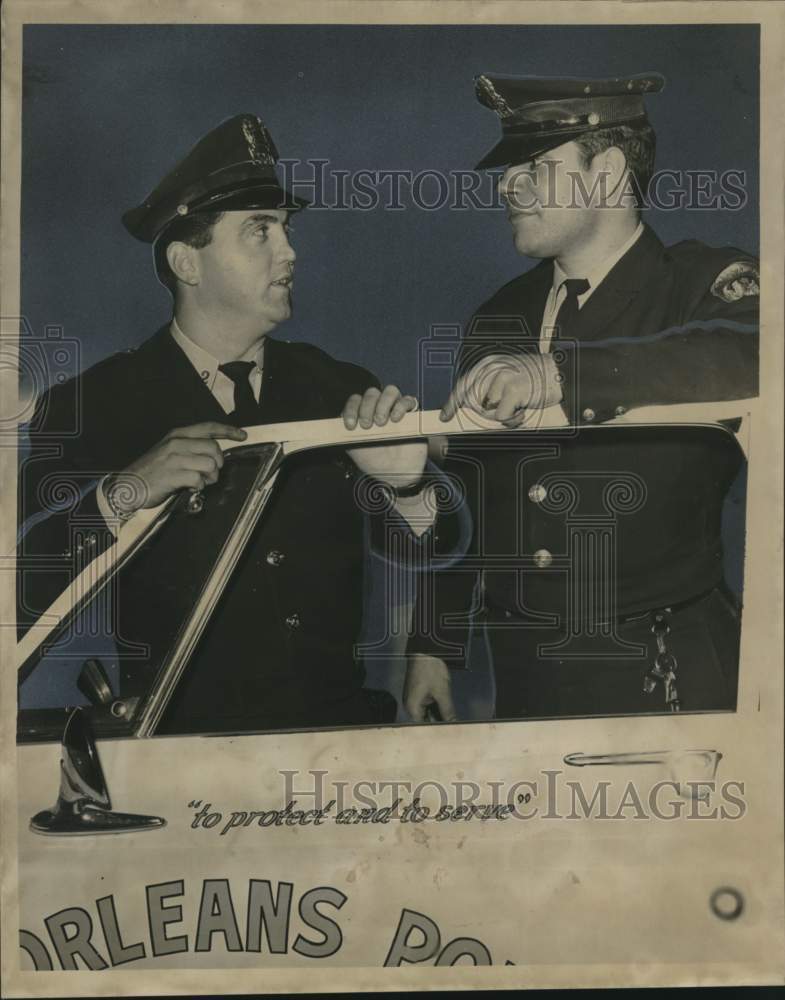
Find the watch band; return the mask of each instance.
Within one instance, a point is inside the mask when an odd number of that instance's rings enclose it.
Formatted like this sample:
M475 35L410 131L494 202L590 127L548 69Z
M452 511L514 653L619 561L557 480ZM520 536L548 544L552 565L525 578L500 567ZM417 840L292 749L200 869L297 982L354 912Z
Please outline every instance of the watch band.
M412 498L419 495L422 491L424 487L423 481L424 477L420 476L414 483L404 487L399 488L394 486L390 487L393 491L396 498Z

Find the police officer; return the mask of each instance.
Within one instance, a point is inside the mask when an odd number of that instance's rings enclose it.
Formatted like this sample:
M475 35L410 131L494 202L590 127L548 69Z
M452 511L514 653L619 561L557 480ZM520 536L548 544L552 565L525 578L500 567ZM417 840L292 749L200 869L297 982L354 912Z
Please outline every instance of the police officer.
M137 349L108 358L79 376L77 386L53 386L42 398L31 426L32 453L23 471L22 517L42 514L42 484L54 478L77 483L80 496L71 510L36 519L23 538L23 556L68 554L70 525L81 519L121 532L139 508L155 506L175 492L202 489L218 481L224 461L216 439L244 440L243 426L342 416L347 428L397 421L417 403L393 386L382 387L366 369L336 360L312 345L275 339L269 334L291 316L295 253L289 239L289 218L307 204L281 188L275 170L278 155L267 128L256 115L240 114L212 129L123 221L130 234L153 247L157 276L173 293L173 319ZM364 522L354 498L355 477L363 472L406 495L400 511L416 513L426 445L418 443L386 447L378 446L297 458L280 471L277 491L174 694L160 730L171 733L361 724L395 717L391 698L370 697L352 652L361 623ZM121 581L116 625L123 647L136 650L136 657L121 661L122 694L143 696L170 643L189 545L199 545L198 525L176 553L162 541L137 556ZM23 582L23 604L40 614L64 584L32 573ZM112 539L109 531L91 533L94 555ZM70 437L76 404L81 433Z
M477 168L504 168L500 189L517 251L542 262L502 288L476 312L462 347L456 384L443 410L446 419L463 405L507 427L521 427L535 408L561 407L578 432L552 437L542 431L476 454L474 464L453 447L454 474L464 477L475 508L474 562L430 578L428 599L421 601L404 699L415 720L435 701L443 718L454 718L449 669L464 667L469 623L484 621L490 641L496 686L496 716L511 718L734 708L741 609L724 582L721 522L722 503L742 461L731 433L718 429L599 427L637 406L751 398L757 391L758 271L756 259L734 248L712 248L692 239L666 248L640 217L640 205L653 172L655 139L643 98L664 86L658 73L618 79L477 77L477 98L501 118L502 137ZM467 472L483 461L483 482Z

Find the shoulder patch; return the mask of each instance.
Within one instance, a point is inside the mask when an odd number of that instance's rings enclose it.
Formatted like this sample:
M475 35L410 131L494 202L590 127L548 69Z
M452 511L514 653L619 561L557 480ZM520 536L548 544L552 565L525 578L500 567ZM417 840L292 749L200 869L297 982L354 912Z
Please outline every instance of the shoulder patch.
M723 269L713 282L711 286L711 293L718 298L726 302L732 302L748 296L759 296L759 270L756 264L750 260L741 260L733 263Z

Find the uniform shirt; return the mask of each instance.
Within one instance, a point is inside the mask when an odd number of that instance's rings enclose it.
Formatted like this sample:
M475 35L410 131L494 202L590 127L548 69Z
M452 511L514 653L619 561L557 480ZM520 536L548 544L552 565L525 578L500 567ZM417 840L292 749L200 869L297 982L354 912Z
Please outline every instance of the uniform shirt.
M568 277L555 259L554 261L553 274L553 283L547 299L540 331L539 349L541 353L549 353L558 312L568 293L564 284ZM601 261L586 274L578 277L584 277L589 283L588 289L578 296L578 309L582 307L616 264L632 247L644 232L641 221L630 238L612 254Z
M172 337L185 354L212 394L227 414L231 413L235 409L234 400L234 382L219 369L220 362L186 335L182 331L174 317L170 329ZM259 403L263 375L264 341L259 345L254 345L237 360L244 361L254 361L255 365L249 375L249 381L255 400Z
M539 334L539 351L543 354L549 353L559 310L567 295L565 284L568 277L555 259L553 265L553 282L547 298ZM581 308L614 267L635 244L645 230L640 220L637 227L629 239L612 254L601 261L584 276L589 283L588 289L578 297L578 307ZM498 365L501 370L507 370L509 366L509 356L500 354L490 354L482 362L483 377L487 377L488 370ZM552 406L559 407L562 401L560 400Z
M174 317L170 327L171 336L186 356L216 400L228 415L234 410L234 383L219 368L220 362L183 332ZM432 490L430 486L417 496L400 500L396 503L397 512L407 521L412 531L419 537L432 526L435 519L435 505L427 502L427 494ZM261 345L253 345L239 360L256 362L249 375L249 380L255 400L259 402L263 376L264 340ZM108 477L103 477L96 494L99 511L114 534L128 521L118 521L107 501L103 486Z

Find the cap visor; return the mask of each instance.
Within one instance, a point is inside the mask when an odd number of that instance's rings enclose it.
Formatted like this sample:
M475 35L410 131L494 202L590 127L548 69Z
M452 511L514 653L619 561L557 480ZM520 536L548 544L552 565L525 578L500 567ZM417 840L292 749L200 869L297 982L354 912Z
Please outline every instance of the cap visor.
M250 185L237 190L225 192L205 199L191 206L190 211L225 211L251 209L274 209L296 211L308 206L310 202L292 194L275 183L267 183L262 185Z
M503 138L478 162L474 169L479 170L491 169L497 167L507 166L514 162L514 148L515 144L506 138Z
M574 129L557 134L530 136L504 136L483 158L473 169L478 170L491 169L498 167L506 167L527 162L537 155L562 145L593 129Z

